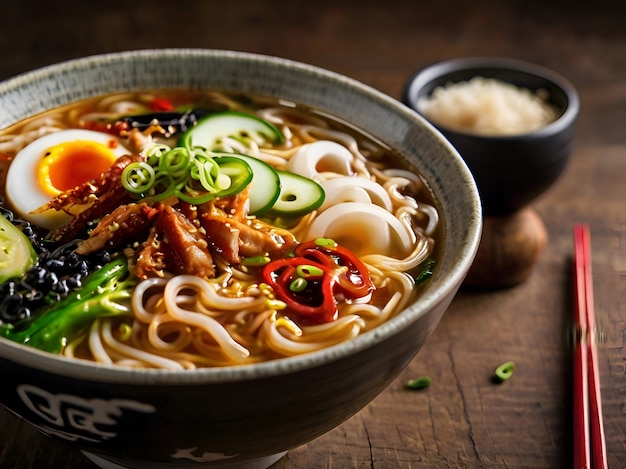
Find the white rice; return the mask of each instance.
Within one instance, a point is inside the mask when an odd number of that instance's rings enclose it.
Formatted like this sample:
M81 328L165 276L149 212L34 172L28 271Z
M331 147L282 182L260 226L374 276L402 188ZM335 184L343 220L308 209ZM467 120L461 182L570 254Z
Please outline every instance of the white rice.
M549 124L558 117L557 110L544 100L545 90L540 90L536 93L499 80L478 76L466 81L451 83L435 88L430 97L421 97L417 103L418 110L428 119L440 126L453 130L481 135L513 135L527 133Z

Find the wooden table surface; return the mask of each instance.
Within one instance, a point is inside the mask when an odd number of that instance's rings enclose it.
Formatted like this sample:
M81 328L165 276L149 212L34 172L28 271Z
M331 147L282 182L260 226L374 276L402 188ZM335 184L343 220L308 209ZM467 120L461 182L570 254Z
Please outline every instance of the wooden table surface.
M564 175L533 206L546 223L549 243L529 279L516 287L495 291L461 290L426 346L394 383L359 414L324 436L289 452L274 468L530 468L572 467L572 361L568 335L572 305L571 274L573 223L586 222L591 226L596 310L605 340L600 349L600 366L609 467L626 467L626 348L624 344L626 308L626 3L590 3L586 6L546 1L340 1L159 1L31 2L1 2L0 79L62 60L98 53L142 48L195 47L251 51L299 60L348 75L399 99L406 79L416 70L432 62L453 57L483 55L515 57L548 66L568 77L579 90L582 104L573 155ZM94 468L81 454L44 437L2 410L0 414L0 468ZM500 386L489 380L495 367L508 359L517 363L513 378ZM405 380L427 374L434 380L430 388L416 393L404 389Z

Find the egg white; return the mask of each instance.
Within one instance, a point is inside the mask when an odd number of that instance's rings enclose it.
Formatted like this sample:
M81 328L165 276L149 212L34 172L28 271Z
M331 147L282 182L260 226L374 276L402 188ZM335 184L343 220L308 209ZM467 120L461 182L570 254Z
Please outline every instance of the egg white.
M115 136L100 132L82 129L70 129L55 132L39 138L25 147L16 155L9 168L6 181L6 196L18 216L34 224L50 230L56 229L69 221L71 217L63 212L52 210L36 214L29 213L51 201L50 195L46 194L38 184L37 166L48 149L56 145L77 140L87 140L100 143L110 147L108 143L113 140L118 143L115 147L109 149L118 157L130 153Z

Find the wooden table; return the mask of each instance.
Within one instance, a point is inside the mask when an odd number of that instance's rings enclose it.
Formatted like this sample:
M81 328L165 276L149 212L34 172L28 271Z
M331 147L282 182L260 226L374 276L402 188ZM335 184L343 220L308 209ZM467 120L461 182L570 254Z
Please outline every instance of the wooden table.
M399 98L408 75L426 64L448 58L473 55L511 56L548 66L567 76L579 90L582 104L574 152L564 176L533 205L547 225L549 244L528 281L513 288L495 291L461 290L427 345L395 382L363 411L323 437L289 452L274 468L434 468L461 467L556 468L572 466L571 350L570 346L572 227L578 221L591 225L596 308L605 339L599 353L609 467L626 467L626 348L624 344L626 313L626 38L624 3L575 6L569 2L427 1L346 2L326 0L313 2L265 1L105 2L33 2L2 2L0 13L4 20L0 34L0 79L62 60L90 54L139 48L192 47L235 49L287 57L343 73ZM0 411L0 468L93 468L81 454L41 436L4 411ZM517 363L513 379L497 386L489 380L495 367L508 359ZM418 393L405 390L404 381L422 374L433 378L431 387Z

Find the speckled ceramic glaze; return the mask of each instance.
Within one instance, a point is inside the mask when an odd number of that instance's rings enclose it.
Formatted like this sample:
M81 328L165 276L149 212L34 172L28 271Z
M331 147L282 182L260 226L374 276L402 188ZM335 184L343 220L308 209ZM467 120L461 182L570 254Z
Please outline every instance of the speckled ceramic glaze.
M145 50L84 58L30 72L0 84L0 128L41 111L79 99L123 90L168 87L216 88L280 97L327 111L353 123L398 149L426 178L441 206L444 225L444 254L433 280L419 301L382 326L347 343L307 355L257 365L181 372L155 370L139 371L66 360L0 339L0 403L49 436L69 441L103 467L266 467L289 450L321 435L352 416L379 394L418 352L439 321L468 271L477 249L481 227L480 202L472 176L453 147L421 117L393 99L348 78L310 66L276 58L234 52L201 50Z
M575 125L580 105L578 95L573 85L560 74L541 66L516 59L492 57L465 57L436 63L417 72L407 83L404 99L405 103L419 112L417 102L421 97L429 95L436 87L467 80L477 76L497 79L532 90L544 89L548 94L548 101L560 111L556 121L533 132L510 136L479 136L448 129L440 125L436 126L459 152L468 165L476 180L482 200L485 215L508 215L527 205L551 186L562 173L570 157Z

